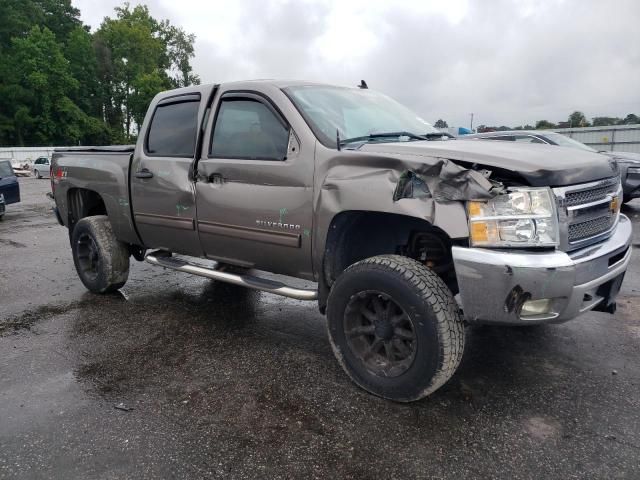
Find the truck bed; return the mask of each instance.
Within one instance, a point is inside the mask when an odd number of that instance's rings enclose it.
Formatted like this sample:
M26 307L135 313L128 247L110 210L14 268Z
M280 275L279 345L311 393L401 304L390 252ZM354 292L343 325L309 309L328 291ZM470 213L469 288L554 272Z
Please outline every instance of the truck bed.
M52 155L52 179L56 201L62 221L68 226L70 195L76 189L82 189L99 194L103 201L117 239L128 243L135 244L140 244L132 219L129 192L129 170L134 149L134 145L114 145L97 147L74 147L56 148Z

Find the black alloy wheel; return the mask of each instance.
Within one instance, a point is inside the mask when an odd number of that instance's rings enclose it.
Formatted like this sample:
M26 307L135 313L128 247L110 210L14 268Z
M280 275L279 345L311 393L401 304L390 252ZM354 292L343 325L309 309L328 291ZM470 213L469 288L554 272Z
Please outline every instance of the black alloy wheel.
M344 331L347 342L355 357L361 361L369 371L379 376L386 377L397 377L409 369L415 358L417 347L417 339L413 322L400 306L387 295L376 291L364 291L353 296L349 302L345 311Z

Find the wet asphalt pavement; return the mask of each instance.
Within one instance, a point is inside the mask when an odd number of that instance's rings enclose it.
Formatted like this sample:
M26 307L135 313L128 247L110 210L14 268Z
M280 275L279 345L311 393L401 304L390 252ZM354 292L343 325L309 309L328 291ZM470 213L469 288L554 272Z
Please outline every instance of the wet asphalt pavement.
M615 315L591 313L566 324L528 329L484 327L467 328L467 345L461 368L449 383L425 400L407 405L392 403L369 395L352 384L334 359L325 333L325 322L315 305L250 291L133 262L128 282L119 294L100 296L88 293L75 275L67 234L50 213L49 181L20 178L23 202L9 207L0 229L0 478L55 478L74 479L143 478L640 478L640 248L636 248ZM640 220L640 199L624 209L637 225Z

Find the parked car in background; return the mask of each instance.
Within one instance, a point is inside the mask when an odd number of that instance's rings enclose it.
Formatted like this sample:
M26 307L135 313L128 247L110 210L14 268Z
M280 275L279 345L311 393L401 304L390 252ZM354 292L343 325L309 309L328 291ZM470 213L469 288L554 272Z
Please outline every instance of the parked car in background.
M20 162L12 158L0 158L0 162L7 161L12 166L13 172L16 177L26 177L31 175L32 171L32 166L30 161L24 161Z
M462 139L481 139L510 141L524 143L534 143L554 145L565 147L580 149L592 152L600 153L617 160L620 170L621 179L623 188L623 203L627 203L632 199L640 197L640 154L628 152L610 151L599 151L585 144L564 135L556 132L532 130L516 130L512 131L502 131L488 132L461 136Z
M6 205L19 202L20 198L19 184L17 178L14 173L10 160L0 160L0 217L1 219L6 210Z
M50 172L50 160L46 157L40 157L35 160L33 167L33 176L38 179L43 178L50 178L49 170Z

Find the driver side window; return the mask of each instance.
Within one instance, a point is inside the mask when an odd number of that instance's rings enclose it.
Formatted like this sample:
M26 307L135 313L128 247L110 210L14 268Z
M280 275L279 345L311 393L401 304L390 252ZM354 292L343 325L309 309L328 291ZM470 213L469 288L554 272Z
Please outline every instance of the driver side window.
M231 98L227 100L223 99L218 111L213 131L212 141L210 149L210 156L216 158L245 159L274 160L286 160L289 138L289 130L275 114L264 104L257 100Z

